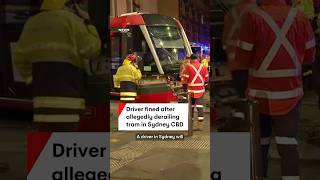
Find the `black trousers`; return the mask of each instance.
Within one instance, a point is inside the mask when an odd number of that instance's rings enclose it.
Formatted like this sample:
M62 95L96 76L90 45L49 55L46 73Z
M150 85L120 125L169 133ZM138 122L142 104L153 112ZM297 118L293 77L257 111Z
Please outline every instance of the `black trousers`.
M297 105L292 111L285 115L279 116L272 116L261 114L260 117L261 142L262 158L263 175L267 178L268 164L268 152L271 139L271 134L273 128L275 132L275 138L277 146L278 151L281 158L281 168L282 176L286 176L293 177L299 176L299 158L297 138L298 134L299 110L299 105Z
M203 96L199 98L191 98L192 108L191 106L192 118L194 118L194 108L196 108L198 113L198 115L197 120L199 121L203 121L204 119L204 109L203 100Z

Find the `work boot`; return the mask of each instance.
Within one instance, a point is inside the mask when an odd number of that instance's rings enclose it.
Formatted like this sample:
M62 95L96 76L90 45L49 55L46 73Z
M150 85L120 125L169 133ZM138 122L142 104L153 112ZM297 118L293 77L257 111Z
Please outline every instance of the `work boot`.
M8 171L10 167L9 163L1 162L0 163L0 173L4 173Z
M195 132L196 131L202 131L203 129L203 123L205 122L201 121L197 121L196 124Z

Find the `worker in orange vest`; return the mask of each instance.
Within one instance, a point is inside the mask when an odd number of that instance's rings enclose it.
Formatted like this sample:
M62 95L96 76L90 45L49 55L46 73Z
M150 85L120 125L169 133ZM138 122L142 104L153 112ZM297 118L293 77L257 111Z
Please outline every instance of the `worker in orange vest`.
M192 55L191 56L191 61L188 65L184 70L182 74L184 82L189 85L187 89L191 96L192 106L191 110L192 114L192 119L194 116L194 111L193 111L196 106L198 113L196 128L195 130L203 130L204 114L203 95L204 97L205 91L205 86L208 81L209 78L208 69L200 63L200 61L197 56L194 54Z
M249 74L247 94L249 98L257 100L260 106L261 142L263 169L264 176L267 176L267 167L268 163L267 159L272 127L275 129L275 138L281 159L282 175L282 180L299 180L299 160L297 135L298 131L299 113L299 105L303 96L302 77L302 65L307 64L311 64L315 58L315 40L313 31L310 22L304 13L292 7L287 5L285 0L261 0L260 7L249 13L244 17L240 31L239 43L237 50L237 59L241 68L245 68L249 70Z
M223 48L226 52L228 60L228 68L231 73L234 87L240 97L245 97L245 92L247 81L247 71L240 68L242 66L237 66L236 54L236 50L237 44L239 37L239 32L241 25L241 19L246 13L252 9L257 7L255 0L240 0L236 5L231 8L229 12L225 16L224 20L223 41Z

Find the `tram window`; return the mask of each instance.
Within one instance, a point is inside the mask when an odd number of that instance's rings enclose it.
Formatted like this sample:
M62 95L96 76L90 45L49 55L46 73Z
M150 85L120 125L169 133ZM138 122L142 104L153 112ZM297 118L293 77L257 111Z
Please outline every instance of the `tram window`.
M132 35L129 41L128 42L128 47L130 47L131 53L136 53L139 57L138 61L139 60L138 64L142 74L158 74L158 70L156 65L152 54L147 43L143 34L139 26L133 26L131 29Z

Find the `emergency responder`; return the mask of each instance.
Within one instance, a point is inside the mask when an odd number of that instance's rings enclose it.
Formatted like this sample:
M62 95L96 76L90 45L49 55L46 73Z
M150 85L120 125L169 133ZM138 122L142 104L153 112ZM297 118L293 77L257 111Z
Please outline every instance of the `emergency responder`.
M241 20L244 15L249 11L257 6L255 0L240 0L225 16L224 21L223 44L223 48L226 52L228 60L228 68L231 73L233 81L234 88L237 92L240 97L245 98L245 92L247 81L247 71L240 68L242 66L237 66L236 54L236 50L237 44L239 37L239 32L241 25Z
M208 81L209 77L208 71L206 67L201 64L199 59L198 58L194 53L192 56L191 54L191 61L188 65L184 70L182 74L184 82L188 84L188 92L191 96L192 106L191 113L192 111L192 119L194 116L194 111L193 111L196 106L198 113L196 128L195 130L203 130L204 112L203 97L205 93L205 86Z
M88 13L81 9L86 4L85 0L78 4L73 1L71 3L66 0L43 0L41 7L41 12L28 20L25 25L22 33L14 51L13 60L19 72L28 84L32 82L33 93L34 121L37 129L41 131L76 131L79 125L79 114L85 109L85 102L84 98L85 92L85 61L95 58L100 54L100 49L101 43L96 28L90 24Z
M180 71L179 74L181 81L181 82L183 86L184 91L187 92L188 85L184 79L183 73L185 68L189 65L190 61L190 56L186 56L186 57L183 61L180 67Z
M301 10L303 12L311 19L314 17L315 13L314 4L313 0L292 0L292 5L297 8Z
M124 60L122 64L123 65L119 67L115 76L115 81L120 83L120 100L123 102L135 102L137 96L137 92L138 82L141 78L142 77L141 72L136 64L137 62L137 56L134 54L129 54Z
M272 126L275 130L275 138L281 159L282 177L283 180L299 180L299 160L297 135L298 131L299 113L299 105L303 96L302 77L302 65L313 63L315 56L315 40L311 25L307 17L300 11L287 5L285 0L261 0L261 4L260 8L255 9L245 16L242 23L237 51L237 59L241 68L245 68L249 70L248 90L247 90L249 98L259 101L261 132L261 142L263 169L264 176L267 177L268 155Z
M206 55L202 55L201 62L201 64L207 68L209 68L209 59Z

